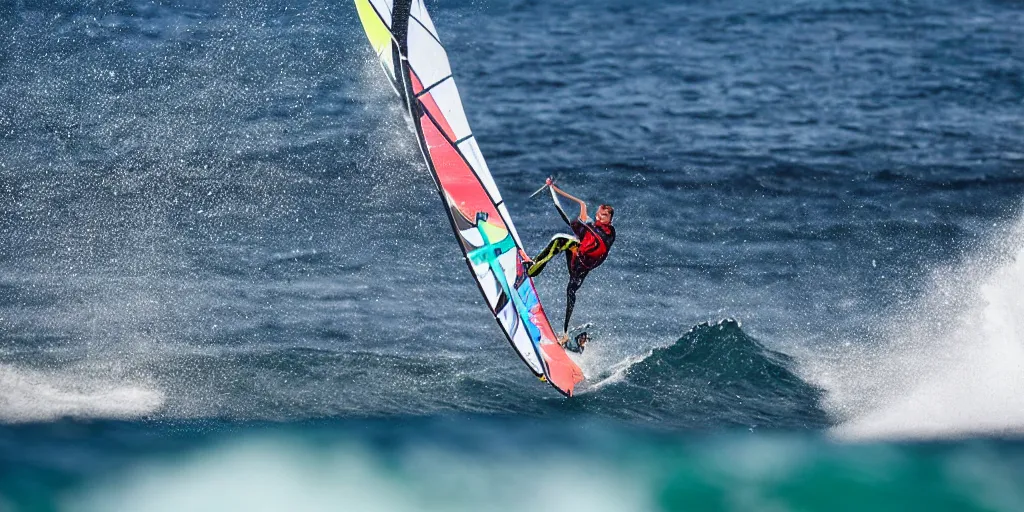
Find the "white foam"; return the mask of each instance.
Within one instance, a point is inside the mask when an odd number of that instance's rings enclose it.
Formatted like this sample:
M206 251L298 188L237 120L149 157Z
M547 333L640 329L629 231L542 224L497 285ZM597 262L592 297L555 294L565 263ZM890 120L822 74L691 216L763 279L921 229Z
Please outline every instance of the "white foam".
M76 370L54 371L44 371L23 369L8 365L0 365L0 422L15 422L47 421L65 417L90 418L116 418L120 419L141 417L161 409L165 399L161 392L139 385L101 379Z
M397 449L393 455L377 456L358 445L310 443L266 438L240 440L181 458L147 463L69 496L61 510L86 512L214 510L274 511L285 510L317 511L352 510L366 511L447 510L453 511L550 509L555 510L653 510L641 478L617 466L601 465L577 458L518 456L484 457L423 448Z
M588 384L585 380L583 389L578 390L577 394L583 394L596 391L606 386L620 382L624 380L627 372L633 365L646 359L654 353L652 349L643 354L631 355L612 365L606 369L603 366L595 370L591 370L589 365L583 368L585 373L588 376L588 380L593 379L594 383ZM595 372L595 377L589 377L591 371Z
M883 342L868 348L854 344L837 354L838 359L812 369L810 377L828 390L827 405L843 421L833 432L845 439L958 437L981 434L1024 434L1024 220L1020 221L983 255L953 268L936 270L929 290L910 312L896 316Z

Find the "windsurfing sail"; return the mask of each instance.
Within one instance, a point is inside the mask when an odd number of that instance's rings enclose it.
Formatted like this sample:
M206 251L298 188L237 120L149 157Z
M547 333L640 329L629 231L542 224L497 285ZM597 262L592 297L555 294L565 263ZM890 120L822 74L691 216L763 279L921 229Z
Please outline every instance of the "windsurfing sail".
M411 116L421 151L446 207L447 214L470 269L492 313L514 349L535 375L546 380L565 395L572 396L575 385L583 380L583 373L559 344L541 304L534 284L523 269L523 246L467 121L446 53L422 0L354 0L361 22L384 71Z

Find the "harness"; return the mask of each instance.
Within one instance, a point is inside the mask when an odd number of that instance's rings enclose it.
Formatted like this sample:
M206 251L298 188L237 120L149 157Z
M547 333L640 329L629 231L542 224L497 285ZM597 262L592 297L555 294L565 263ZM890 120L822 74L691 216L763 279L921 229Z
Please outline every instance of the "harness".
M610 225L598 225L591 223L584 223L577 221L570 225L581 242L573 257L573 265L584 271L589 271L600 265L607 257L610 247L614 240L614 228Z
M586 256L596 259L602 259L607 255L609 248L609 244L606 237L613 235L609 225L588 224L583 225L587 228L580 239L580 244L579 251Z

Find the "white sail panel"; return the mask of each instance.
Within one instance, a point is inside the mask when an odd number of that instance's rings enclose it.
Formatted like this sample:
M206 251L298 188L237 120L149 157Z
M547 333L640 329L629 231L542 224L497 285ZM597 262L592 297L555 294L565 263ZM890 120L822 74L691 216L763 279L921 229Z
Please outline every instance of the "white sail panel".
M454 135L453 141L461 139L467 136L471 135L470 128L463 109L460 95L453 79L448 79L430 89L429 94L435 102L451 128Z
M486 263L473 265L473 270L488 305L493 311L500 300L502 289L494 278L490 265Z
M518 247L525 247L522 243L515 227L511 222L507 222L507 227L510 228L511 233ZM511 220L511 218L506 206L503 202L498 208L499 214L505 219Z
M439 40L438 33L422 1L420 0L413 0L411 7L411 16L417 21L424 25L427 30L436 38Z
M452 74L445 51L433 36L419 24L413 21L408 26L408 56L409 64L418 77L424 88L429 88L441 80Z
M504 277L507 283L515 283L517 278L517 262L520 256L519 256L518 252L513 250L503 253L498 259L502 269L504 272Z
M479 232L479 230L474 227L470 229L461 230L460 234L471 246L479 247L483 245L483 240L482 236Z

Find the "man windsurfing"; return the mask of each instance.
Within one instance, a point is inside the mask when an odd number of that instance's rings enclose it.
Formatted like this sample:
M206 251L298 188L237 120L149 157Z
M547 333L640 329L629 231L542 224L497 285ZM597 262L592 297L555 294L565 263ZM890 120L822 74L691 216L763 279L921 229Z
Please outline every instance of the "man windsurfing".
M568 343L569 324L576 300L576 293L589 273L604 262L615 239L615 231L612 221L614 210L612 206L605 204L600 205L593 221L589 219L585 202L565 192L556 186L551 178L547 178L545 186L550 188L555 205L563 221L567 223L574 235L560 233L553 236L549 244L531 261L524 261L524 267L530 277L537 277L553 257L560 253L565 252L569 277L566 300L566 310L562 335L558 341L569 350L582 352L588 338L586 333L581 333L572 343ZM580 212L577 218L570 219L561 207L557 199L556 193L579 204Z

